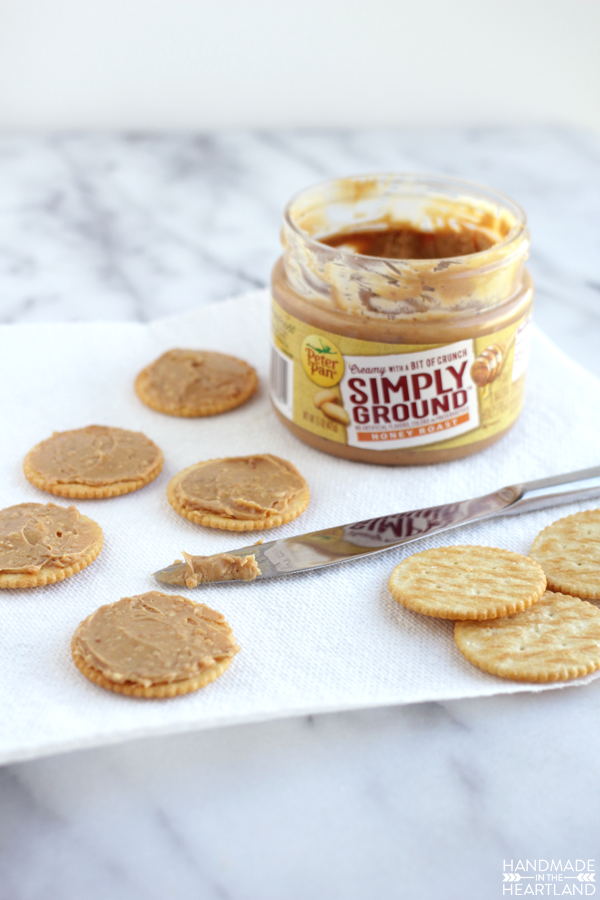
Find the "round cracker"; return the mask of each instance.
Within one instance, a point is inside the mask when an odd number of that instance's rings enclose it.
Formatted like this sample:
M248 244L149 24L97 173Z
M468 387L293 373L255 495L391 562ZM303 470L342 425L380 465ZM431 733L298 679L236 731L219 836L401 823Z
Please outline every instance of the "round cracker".
M549 589L588 600L600 600L600 508L577 513L558 520L541 531L534 541L530 554L542 567L546 575Z
M458 620L484 620L508 615L525 609L538 600L545 590L546 580L541 567L530 558L505 549L467 545L457 545L449 547L433 548L408 557L395 567L389 580L389 588L395 599L405 607L428 616Z
M222 615L202 604L194 602L180 595L169 595L155 590L135 597L124 597L120 601L101 607L81 622L75 631L71 642L72 660L84 676L97 685L113 692L139 698L158 699L180 696L203 688L224 673L239 650L231 628ZM94 648L100 635L102 646L101 658L109 661L109 667L115 664L115 654L122 664L130 664L135 657L137 646L148 652L148 645L154 648L151 658L166 653L167 664L180 673L190 666L189 647L184 638L179 649L168 644L174 634L183 636L182 629L187 629L187 635L199 636L209 643L196 649L199 655L191 659L196 667L201 663L207 648L214 648L214 628L227 640L216 659L195 674L166 681L139 677L124 681L112 680L110 673L102 672L102 665L95 665L93 651L86 654L80 642L91 628L91 642ZM131 620L126 627L127 641L123 644L123 614L141 606L146 602L163 604L163 628L157 631L157 622L146 614ZM98 615L104 616L104 630L98 633L92 624ZM183 619L173 620L172 616L183 609ZM212 625L213 630L204 624L207 618ZM106 618L118 610L117 618ZM167 642L167 648L161 643L161 638ZM201 619L194 618L197 612Z
M62 581L80 572L96 559L103 547L103 533L101 527L94 521L83 514L79 514L81 521L86 523L92 527L93 538L85 554L69 566L61 567L57 566L42 568L37 572L28 574L22 573L0 573L0 589L24 589L48 585Z
M176 475L170 482L167 488L167 497L170 504L177 513L195 523L207 527L236 532L266 530L283 525L297 518L308 506L310 499L310 489L306 483L300 492L293 498L285 509L280 512L268 516L263 519L237 519L195 509L188 508L178 500L176 490L183 478L190 472L202 466L217 462L226 462L226 457L201 462L186 468Z
M203 688L224 673L231 663L231 659L223 660L206 669L195 677L170 683L156 684L148 687L130 682L120 683L112 682L96 669L86 663L78 648L73 641L71 645L73 661L77 667L88 680L105 689L124 695L148 699L163 699L187 694Z
M486 672L514 680L540 683L570 680L600 669L600 610L585 600L559 593L547 591L531 608L519 613L487 622L456 622L454 632L457 647L469 662Z
M88 426L83 428L54 434L49 438L33 447L26 456L23 463L23 470L26 478L39 489L57 496L73 499L102 499L119 496L138 490L156 479L162 470L164 460L162 452L154 442L141 433L119 428L113 428L106 426ZM62 453L68 453L68 440L71 435L75 440L89 433L91 440L94 433L101 429L126 434L128 438L142 440L154 453L156 458L148 470L140 472L139 476L127 480L115 482L107 481L92 485L75 481L62 483L49 482L48 476L36 469L36 455L42 448L46 449L59 441L63 444Z
M253 367L236 357L212 351L175 349L168 351L140 372L135 381L135 390L140 400L154 410L166 414L181 417L205 417L219 414L240 406L248 400L256 390L258 383L258 376ZM210 381L212 375L217 380L223 367L230 366L234 371L231 390L224 392L221 385L211 391L210 383L202 386L202 390L197 392L197 397L190 396L189 391L172 392L162 376L165 366L169 366L175 373L180 366L184 377L190 373L182 366L189 366L190 357L195 357Z
M163 467L163 454L156 465L145 477L116 484L93 487L85 485L72 484L50 485L29 466L26 459L23 466L24 474L31 483L45 492L71 499L104 499L119 496L133 492L145 486L157 478Z

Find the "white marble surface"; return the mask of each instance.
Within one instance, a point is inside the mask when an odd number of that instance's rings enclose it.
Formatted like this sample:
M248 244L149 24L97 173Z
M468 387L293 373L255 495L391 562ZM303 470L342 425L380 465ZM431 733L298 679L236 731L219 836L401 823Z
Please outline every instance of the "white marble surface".
M600 686L598 681L585 688L330 715L149 740L12 765L0 769L0 900L189 898L350 900L378 896L452 900L502 897L504 859L600 859L598 841L600 778L598 761ZM446 172L484 182L513 196L528 212L532 235L531 269L537 286L536 321L564 350L600 377L600 139L577 132L545 129L467 130L230 133L219 135L1 137L0 142L0 322L97 319L148 320L266 284L275 255L281 206L295 190L331 175L381 169Z

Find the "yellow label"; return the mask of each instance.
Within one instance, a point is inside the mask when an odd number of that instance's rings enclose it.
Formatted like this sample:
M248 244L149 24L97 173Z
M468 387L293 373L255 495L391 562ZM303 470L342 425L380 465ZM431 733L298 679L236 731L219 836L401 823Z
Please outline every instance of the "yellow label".
M300 427L331 441L370 450L420 449L424 451L462 446L493 436L512 425L521 411L530 331L530 319L526 317L503 329L483 336L456 341L451 344L415 345L371 342L333 334L310 326L290 315L273 300L271 394L274 403L281 413Z

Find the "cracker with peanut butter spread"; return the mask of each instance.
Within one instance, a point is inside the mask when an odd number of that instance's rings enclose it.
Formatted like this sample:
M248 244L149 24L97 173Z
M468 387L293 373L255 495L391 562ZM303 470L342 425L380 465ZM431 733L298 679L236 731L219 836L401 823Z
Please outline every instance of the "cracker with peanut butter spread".
M309 488L305 480L290 462L269 454L210 460L186 468L171 480L167 492L169 502L178 513L191 521L204 526L232 531L247 531L268 529L292 521L306 509L310 498Z
M168 595L157 591L152 591L102 606L80 623L73 636L71 647L74 664L92 682L110 691L140 698L161 698L172 697L196 691L218 678L228 667L239 650L230 627L221 614L202 604L193 602L184 597Z
M23 466L24 473L28 480L38 488L56 495L79 499L95 499L119 496L139 489L155 479L163 468L163 454L154 442L141 433L107 426L91 425L86 427L54 434L34 447L25 458Z
M531 557L541 565L546 575L549 589L589 600L600 600L600 509L584 511L559 519L541 531L535 539L530 552Z
M512 614L526 609L540 599L546 588L546 578L539 564L530 558L505 549L465 545L457 545L449 547L433 548L404 559L393 571L389 581L389 588L395 599L405 607L429 616L458 620L487 620Z
M0 588L31 588L61 581L77 573L90 564L100 553L103 543L103 535L100 526L92 520L78 512L74 506L66 508L53 504L23 503L0 510Z
M135 380L135 389L138 396L146 405L159 412L175 416L188 417L212 416L232 409L246 402L255 391L258 383L257 375L254 369L244 361L222 353L200 350L174 349L167 352L141 371Z

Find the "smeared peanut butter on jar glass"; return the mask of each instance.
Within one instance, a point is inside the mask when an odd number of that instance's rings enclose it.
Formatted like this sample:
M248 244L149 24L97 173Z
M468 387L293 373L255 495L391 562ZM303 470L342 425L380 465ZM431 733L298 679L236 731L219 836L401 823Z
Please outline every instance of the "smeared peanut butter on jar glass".
M271 396L278 417L298 438L320 450L354 460L393 465L409 465L447 461L472 454L497 441L512 427L522 408L533 295L531 280L525 268L530 243L524 213L513 201L486 188L443 177L387 174L332 180L300 192L285 208L282 232L283 255L274 267L272 282L273 302Z

